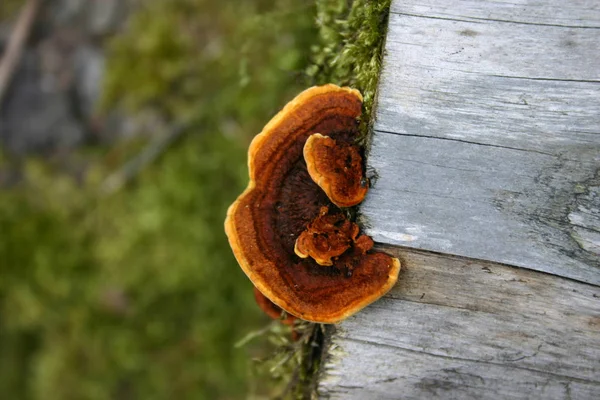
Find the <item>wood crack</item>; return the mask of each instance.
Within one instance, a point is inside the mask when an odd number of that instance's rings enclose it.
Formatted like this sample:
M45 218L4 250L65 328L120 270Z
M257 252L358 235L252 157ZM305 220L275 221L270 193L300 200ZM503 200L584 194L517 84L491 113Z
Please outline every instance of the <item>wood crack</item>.
M589 286L595 288L599 288L600 284L589 282L571 277L525 267L497 261L492 261L487 259L481 258L470 257L438 251L407 246L386 243L376 242L374 249L386 252L390 252L390 248L396 250L391 252L395 254L400 254L403 252L412 253L426 257L431 256L442 257L449 260L459 261L467 263L477 263L483 265L508 267L514 269L531 271L542 274L556 277L579 284Z
M437 16L391 11L390 14L401 16L407 16L421 18L451 21L473 23L478 24L490 22L505 23L523 25L542 26L575 29L600 29L600 26L578 25L557 24L532 22L507 20L490 18L472 17L462 16L464 17L447 17Z
M588 83L596 84L600 83L600 80L596 79L578 79L556 78L538 77L516 76L505 75L495 74L482 74L487 76L494 77L512 79L530 80L537 81L565 82ZM467 70L462 72L468 72Z
M490 365L507 368L508 369L516 369L541 374L560 379L590 384L600 387L600 381L587 379L540 370L516 365L496 362L459 357L450 356L419 350L412 349L387 343L375 342L363 339L359 339L354 337L340 337L340 339L368 345L383 347L419 354L423 354L434 357L454 361L469 362L486 365ZM513 362L518 360L506 360L509 362Z
M495 144L483 143L461 139L434 136L413 134L395 132L378 129L374 129L376 133L383 133L401 136L413 137L451 141L488 147L492 147L501 149L505 149L524 152L535 153L547 156L554 157L559 157L556 155L551 153L539 151L540 150L525 149L508 146L496 145Z
M441 71L448 71L457 72L465 74L476 75L483 77L500 78L520 80L525 80L547 82L576 83L589 84L600 84L600 79L581 79L557 78L538 76L520 76L516 75L494 74L473 70L467 70L445 66L441 67L436 65L414 64L408 63L405 65L417 69ZM433 93L456 94L456 93L451 92L427 89L425 91ZM529 104L514 102L508 104L523 106L529 106ZM468 104L477 104L475 101ZM507 104L505 101L501 104Z

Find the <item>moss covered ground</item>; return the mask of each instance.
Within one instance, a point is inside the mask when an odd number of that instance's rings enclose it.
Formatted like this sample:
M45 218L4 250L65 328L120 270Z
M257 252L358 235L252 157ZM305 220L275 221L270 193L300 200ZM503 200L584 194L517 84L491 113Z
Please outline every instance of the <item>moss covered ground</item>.
M126 142L83 150L74 156L85 168L78 175L64 170L59 162L37 159L18 160L0 154L0 168L18 168L22 180L0 193L0 393L10 399L214 399L269 398L280 392L290 378L281 356L274 365L256 362L291 345L279 327L241 347L234 344L249 333L270 324L254 304L251 285L234 260L223 232L224 212L247 183L246 146L269 118L299 91L311 85L329 82L356 87L365 94L367 119L378 78L381 48L389 1L303 0L234 0L222 3L209 0L154 0L141 3L122 34L115 37L110 46L103 102L104 109L120 108L132 114L147 110L174 124L185 120L184 135L130 183L109 196L99 196L98 187L106 176L129 158L138 145Z

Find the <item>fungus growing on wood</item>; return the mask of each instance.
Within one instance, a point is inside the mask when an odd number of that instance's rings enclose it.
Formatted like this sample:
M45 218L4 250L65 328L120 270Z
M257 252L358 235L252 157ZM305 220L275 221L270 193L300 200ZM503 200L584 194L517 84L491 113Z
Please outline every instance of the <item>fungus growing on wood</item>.
M347 143L339 143L330 137L317 133L309 137L304 147L303 152L309 174L314 181L322 188L333 203L340 207L350 207L358 204L363 201L368 189L368 185L363 173L362 160L358 147Z
M296 239L317 216L323 206L334 208L328 197L309 176L303 156L303 148L308 137L318 131L342 144L350 144L357 134L357 118L361 112L362 97L358 91L332 85L311 88L301 93L281 110L253 140L249 149L249 185L228 210L225 225L225 230L234 254L240 266L260 292L282 309L299 318L313 322L334 323L346 318L382 296L395 284L400 267L398 260L382 253L357 254L352 260L343 255L330 266L320 266L311 258L300 259L294 252Z
M254 297L256 302L263 312L273 319L279 319L283 324L288 325L293 325L296 318L292 314L287 313L271 301L265 296L254 286Z
M297 255L302 258L312 257L319 265L325 266L329 266L333 265L332 258L340 256L350 248L357 237L359 232L359 227L347 219L342 212L330 213L327 205L320 208L320 214L308 226L300 235L296 241L294 250Z

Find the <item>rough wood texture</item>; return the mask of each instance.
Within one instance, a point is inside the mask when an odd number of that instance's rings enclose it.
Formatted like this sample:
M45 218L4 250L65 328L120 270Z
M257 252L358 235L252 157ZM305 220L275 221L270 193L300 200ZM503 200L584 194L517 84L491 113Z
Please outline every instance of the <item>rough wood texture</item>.
M385 250L400 257L403 264L398 283L388 296L338 326L322 369L320 393L323 398L340 399L421 399L442 398L465 399L600 399L600 287L590 285L533 271L501 265L390 247Z
M557 0L531 4L472 1L413 2L404 0L394 2L390 19L373 141L367 164L380 176L361 208L361 221L376 241L510 264L600 285L600 82L600 12L595 1L561 2Z
M597 1L467 1L399 0L393 2L376 113L375 129L366 165L376 179L359 211L359 222L376 241L391 246L384 249L399 257L404 265L397 284L388 296L338 326L323 364L319 390L322 398L343 399L600 399L600 8Z

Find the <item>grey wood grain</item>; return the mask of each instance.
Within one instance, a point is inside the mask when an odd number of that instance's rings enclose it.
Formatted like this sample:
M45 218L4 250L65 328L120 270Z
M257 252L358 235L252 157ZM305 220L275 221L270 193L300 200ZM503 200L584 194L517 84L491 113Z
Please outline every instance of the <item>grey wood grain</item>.
M443 19L454 19L462 21L481 22L491 21L512 23L559 26L566 27L593 28L600 28L600 8L595 0L546 0L542 1L522 0L500 1L460 0L446 0L442 1L430 0L422 0L420 1L392 1L391 12L396 14L413 15Z
M600 28L600 8L595 1L562 2L557 0L504 2L490 1L393 1L376 110L375 130L367 160L368 169L376 176L365 202L360 206L360 221L375 241L508 264L600 285Z
M327 356L322 365L319 392L322 398L339 399L415 399L436 398L459 399L600 399L600 291L599 287L524 269L393 247L382 249L399 257L403 265L398 283L388 296L340 324L332 338Z

